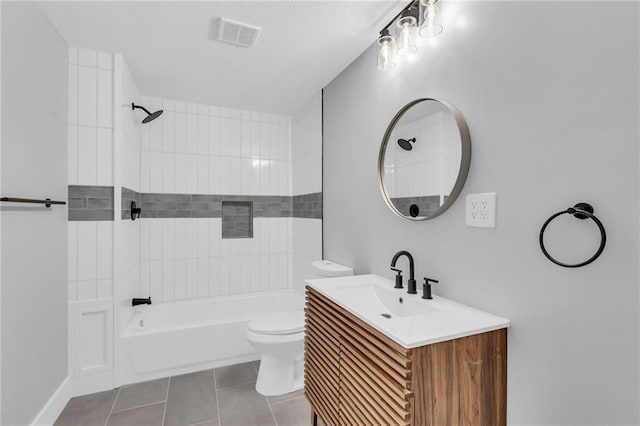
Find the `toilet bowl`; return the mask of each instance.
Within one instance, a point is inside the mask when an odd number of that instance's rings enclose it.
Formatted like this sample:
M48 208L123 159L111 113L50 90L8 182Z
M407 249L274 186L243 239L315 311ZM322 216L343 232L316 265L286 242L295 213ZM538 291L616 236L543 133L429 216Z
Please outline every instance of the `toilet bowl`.
M282 395L303 388L303 380L304 311L300 310L284 311L255 318L249 322L246 333L247 338L251 345L262 355L256 385L256 389L260 394L268 396Z
M304 384L304 333L305 319L303 310L282 311L255 318L248 324L246 334L248 341L262 355L256 385L256 389L260 394L268 396L282 395L302 388ZM353 275L353 269L327 260L319 260L311 263L314 276L311 278L328 277L335 277Z

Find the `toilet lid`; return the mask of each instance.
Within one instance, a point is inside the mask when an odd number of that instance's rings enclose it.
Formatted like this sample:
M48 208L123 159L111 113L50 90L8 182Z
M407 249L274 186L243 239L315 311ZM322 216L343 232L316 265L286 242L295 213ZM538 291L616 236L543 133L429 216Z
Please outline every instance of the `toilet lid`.
M300 310L292 310L290 311L283 311L258 317L249 322L248 329L253 332L262 334L279 335L292 334L304 331L304 311Z

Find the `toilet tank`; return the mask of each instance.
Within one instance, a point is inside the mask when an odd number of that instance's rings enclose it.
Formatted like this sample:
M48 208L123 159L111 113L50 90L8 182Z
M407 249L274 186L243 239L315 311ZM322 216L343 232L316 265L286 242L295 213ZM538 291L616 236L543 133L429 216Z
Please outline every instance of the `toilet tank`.
M346 266L342 265L326 260L318 260L311 262L313 276L308 278L325 278L334 277L349 276L354 274L353 268Z

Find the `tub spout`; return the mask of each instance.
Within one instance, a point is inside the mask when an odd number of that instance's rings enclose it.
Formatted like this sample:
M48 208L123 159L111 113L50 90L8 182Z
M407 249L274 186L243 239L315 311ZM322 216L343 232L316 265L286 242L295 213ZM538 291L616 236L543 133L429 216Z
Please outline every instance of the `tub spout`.
M149 305L153 302L151 302L151 297L147 297L149 298L133 298L132 301L132 306L136 306L138 305L145 304Z

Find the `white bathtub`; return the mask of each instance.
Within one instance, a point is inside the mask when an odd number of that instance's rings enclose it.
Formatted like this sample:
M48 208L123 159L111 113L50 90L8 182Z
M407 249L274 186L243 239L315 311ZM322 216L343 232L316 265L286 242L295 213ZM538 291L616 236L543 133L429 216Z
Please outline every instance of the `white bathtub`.
M247 324L253 317L281 310L303 309L304 299L299 293L289 292L279 292L256 295L228 296L157 304L132 308L133 313L132 318L122 334L122 356L121 360L122 384L131 383L259 359L258 355L246 339L245 334Z

